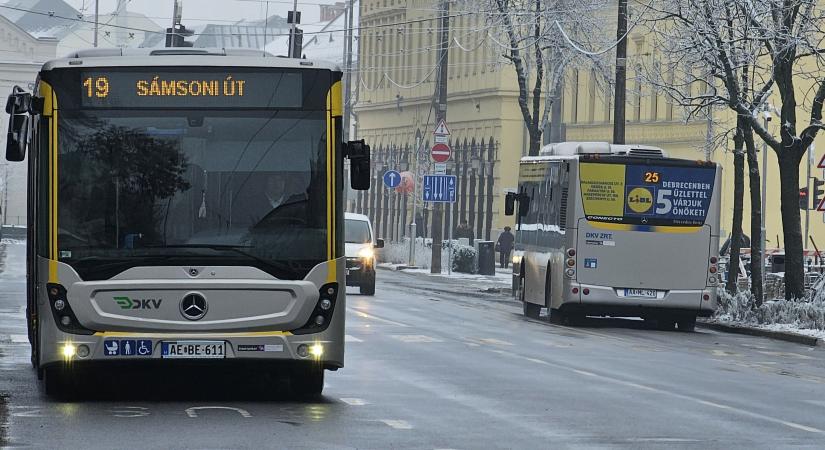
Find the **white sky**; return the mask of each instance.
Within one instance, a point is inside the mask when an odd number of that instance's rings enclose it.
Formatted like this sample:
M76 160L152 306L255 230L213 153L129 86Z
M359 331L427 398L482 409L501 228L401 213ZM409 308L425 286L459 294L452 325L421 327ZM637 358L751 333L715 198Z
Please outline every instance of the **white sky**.
M182 23L190 28L205 22L214 23L225 23L229 24L243 19L252 20L261 20L265 17L267 1L262 0L182 0L183 8ZM131 0L127 6L128 10L146 15L163 27L170 26L173 6L173 0ZM326 4L335 3L335 0L320 0L298 1L298 10L302 12L303 18L302 22L306 23L309 17L318 17L319 4ZM289 0L269 0L269 16L276 14L286 18L287 11L292 10L293 2ZM75 8L87 14L94 14L95 0L64 0ZM106 14L115 10L118 0L99 0L99 14Z

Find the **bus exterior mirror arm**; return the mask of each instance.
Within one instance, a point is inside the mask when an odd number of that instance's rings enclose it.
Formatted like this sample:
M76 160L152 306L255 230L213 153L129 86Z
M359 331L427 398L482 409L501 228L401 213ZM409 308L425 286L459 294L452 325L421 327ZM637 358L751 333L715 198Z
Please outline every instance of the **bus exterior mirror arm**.
M351 141L347 142L344 146L344 154L350 161L350 183L353 190L368 190L370 187L370 146L363 140Z

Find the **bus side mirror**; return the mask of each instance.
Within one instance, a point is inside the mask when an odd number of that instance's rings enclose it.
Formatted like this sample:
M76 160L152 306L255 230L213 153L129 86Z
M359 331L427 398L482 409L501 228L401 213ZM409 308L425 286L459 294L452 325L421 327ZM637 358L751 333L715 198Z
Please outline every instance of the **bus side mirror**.
M524 194L522 194L519 199L519 204L518 213L520 217L525 217L528 213L530 209L530 197Z
M9 123L7 135L6 158L8 161L17 162L24 160L26 151L30 137L31 118L29 114L31 111L31 95L18 86L14 86L12 93L9 95L6 106L6 111L9 115Z
M345 145L345 155L350 161L350 179L351 188L355 190L368 190L370 187L370 146L365 144L364 140L350 141Z
M507 192L505 198L505 216L514 216L514 207L516 194L511 192Z

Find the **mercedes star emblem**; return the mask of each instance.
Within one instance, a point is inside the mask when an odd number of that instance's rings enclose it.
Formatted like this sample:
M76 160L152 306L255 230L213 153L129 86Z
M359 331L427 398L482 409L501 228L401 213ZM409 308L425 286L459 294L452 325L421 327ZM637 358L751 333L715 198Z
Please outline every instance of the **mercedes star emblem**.
M193 293L185 296L180 303L180 311L184 317L190 320L198 320L205 316L208 306L206 299L202 295Z

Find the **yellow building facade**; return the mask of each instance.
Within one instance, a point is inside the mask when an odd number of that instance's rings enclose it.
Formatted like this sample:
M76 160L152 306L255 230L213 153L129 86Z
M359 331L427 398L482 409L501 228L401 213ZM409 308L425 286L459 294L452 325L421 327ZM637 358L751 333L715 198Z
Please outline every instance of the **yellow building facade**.
M360 5L360 35L358 39L358 67L352 78L356 88L356 137L365 139L373 148L373 189L364 193L350 192L347 209L371 215L379 235L394 241L409 234L413 193L403 194L383 186L381 177L386 170L415 171L415 148L419 144L426 156L433 141L434 105L439 47L437 12L433 0L363 0ZM528 147L527 134L517 102L517 84L513 68L502 59L503 48L484 37L485 16L473 12L474 1L458 1L451 4L447 123L451 133L449 139L454 154L447 171L458 176L460 191L452 212L452 222L444 231L466 219L478 237L494 239L505 225L512 225L512 217L503 216L504 192L517 187L518 163ZM723 165L722 233L727 236L731 229L733 180L732 142L708 147L708 121L701 118L685 122L683 110L637 77L632 68L639 62L649 62L657 52L643 31L629 35L626 118L626 142L660 146L672 156L689 159L711 159ZM613 89L590 70L576 70L568 74L562 96L565 139L569 141L612 141ZM768 148L766 220L767 247L782 247L778 168L775 154ZM825 218L821 212L810 211L810 234L816 243L825 247ZM732 127L734 115L724 109L714 113L711 135L721 134ZM418 217L419 235L432 235L429 208ZM824 136L817 137L816 164L825 152ZM745 198L743 231L749 235L749 201ZM418 163L420 173L433 172L428 156ZM799 123L806 126L808 115L800 104ZM806 159L800 166L801 181L807 174ZM812 168L812 176L825 177L824 171ZM800 93L810 86L799 84ZM762 150L762 142L756 137L757 147Z

